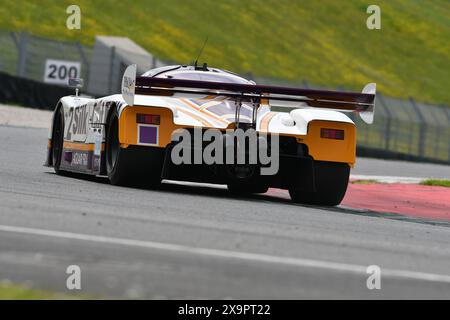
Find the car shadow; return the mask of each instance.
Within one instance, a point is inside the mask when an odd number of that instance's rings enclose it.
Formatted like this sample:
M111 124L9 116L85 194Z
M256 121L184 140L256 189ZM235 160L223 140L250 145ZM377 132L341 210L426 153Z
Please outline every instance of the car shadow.
M308 208L353 215L387 219L408 222L439 226L450 227L450 222L446 221L428 219L392 213L379 212L362 209L358 209L342 206L322 206L301 204L292 202L291 200L271 193L237 196L230 193L224 185L211 185L205 186L204 184L198 183L171 181L164 181L156 187L140 186L135 186L117 187L120 188L126 188L140 190L147 190L155 192L160 192L198 196L204 196L217 198L244 201L273 203L302 208ZM68 172L64 172L63 176L66 177L89 182L106 185L110 185L108 178L103 176L95 176L77 173ZM53 172L44 172L51 175L57 175Z

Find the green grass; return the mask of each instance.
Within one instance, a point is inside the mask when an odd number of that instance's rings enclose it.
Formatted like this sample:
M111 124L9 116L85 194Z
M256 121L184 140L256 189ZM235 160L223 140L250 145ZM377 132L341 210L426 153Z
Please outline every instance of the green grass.
M422 182L421 183L422 185L435 186L450 187L450 180L445 180L433 179L429 179Z
M410 96L425 102L450 104L450 78L448 74L450 67L450 6L449 0L356 0L340 1L332 0L310 1L268 0L87 0L43 0L39 1L23 0L3 0L0 9L0 29L26 31L51 38L76 40L86 44L93 44L95 35L107 34L129 37L160 58L185 63L192 62L207 36L209 41L201 59L212 65L243 73L251 71L255 76L277 78L295 81L305 79L315 84L331 88L343 85L346 89L359 90L368 82L377 82L380 91L387 95L404 98ZM67 5L73 3L80 5L82 12L82 30L72 32L65 27ZM382 30L372 31L366 28L367 4L380 4L382 16Z
M0 300L56 300L79 299L83 298L79 295L70 295L57 293L41 290L28 288L28 287L17 285L9 283L0 282Z
M376 180L368 179L361 179L359 180L352 180L351 183L354 184L361 184L365 185L370 184L376 184L381 183Z

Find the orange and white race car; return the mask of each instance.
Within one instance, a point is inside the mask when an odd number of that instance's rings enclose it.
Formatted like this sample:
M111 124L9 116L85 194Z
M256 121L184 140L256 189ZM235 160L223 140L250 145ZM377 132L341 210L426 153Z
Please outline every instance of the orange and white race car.
M146 185L157 186L163 179L226 184L231 192L240 195L265 192L269 187L288 189L294 202L323 205L338 205L345 195L351 167L355 164L356 140L355 123L342 112L358 112L365 122L373 123L376 84L369 84L359 93L258 85L231 72L204 66L170 66L153 69L136 78L136 65L129 66L125 71L122 82L122 93L97 99L81 97L77 94L61 98L55 109L49 136L47 165L54 167L56 173L72 172L107 176L110 182L117 185ZM71 79L71 84L81 87L82 79Z

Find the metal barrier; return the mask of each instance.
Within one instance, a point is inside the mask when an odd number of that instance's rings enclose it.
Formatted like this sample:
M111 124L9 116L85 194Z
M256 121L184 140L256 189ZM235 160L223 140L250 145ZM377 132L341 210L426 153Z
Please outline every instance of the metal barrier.
M31 35L27 33L0 32L0 70L21 77L43 82L46 61L49 59L74 61L78 61L82 64L80 76L87 79L92 48L84 46L76 42L60 41L52 40Z
M357 141L359 146L377 150L406 155L416 159L436 161L450 164L450 108L446 106L430 105L416 101L412 98L405 100L387 97L378 92L376 105L375 122L371 125L367 125L353 114L349 116L357 123L358 129ZM43 82L46 61L50 59L76 61L81 64L81 75L85 80L87 89L89 85L90 64L92 60L92 48L75 42L57 41L34 36L24 33L0 32L0 71L26 78ZM113 50L105 51L104 56L96 57L96 67L94 74L100 73L105 82L105 95L119 92L121 75L127 64L137 63L145 69L171 64L175 64L153 58L149 61L148 56L113 48ZM320 88L303 80L295 83L281 80L262 78L255 78L249 73L243 75L263 84L281 84L293 86ZM121 55L123 62L117 62L113 57Z
M17 74L17 66L19 65L18 61L19 57L19 49L18 38L16 34L11 32L0 32L0 71L15 75Z
M419 158L425 158L446 161L450 162L450 108L442 106L428 105L417 102L411 98L408 100L403 100L391 98L378 94L377 100L376 120L373 127L365 125L361 120L356 120L361 134L358 135L358 142L363 145L370 147L392 151L415 156Z

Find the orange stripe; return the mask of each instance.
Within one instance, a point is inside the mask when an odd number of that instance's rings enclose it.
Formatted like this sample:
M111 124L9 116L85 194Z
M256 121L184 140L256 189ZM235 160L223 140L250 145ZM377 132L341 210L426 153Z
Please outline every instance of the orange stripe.
M200 109L202 108L192 103L186 99L179 99L183 102L187 104L193 108L204 114L213 118L220 122L221 122L226 125L227 124L229 123L220 118L214 114L210 112L205 112L202 110Z
M262 118L260 126L260 131L264 131L267 132L268 130L268 126L271 120L276 114L275 112L269 112Z
M184 113L188 114L190 116L200 122L205 126L212 127L212 124L210 123L206 120L189 111L185 110L186 109L177 108L178 111Z
M204 97L206 98L197 99L200 101L213 101L211 100L218 101L222 101L226 99L227 99L227 97L223 97L211 95L209 96Z
M63 145L63 149L67 149L81 151L94 151L95 147L95 144L87 144L83 143L71 142L65 141ZM101 150L104 151L104 143L102 143Z

